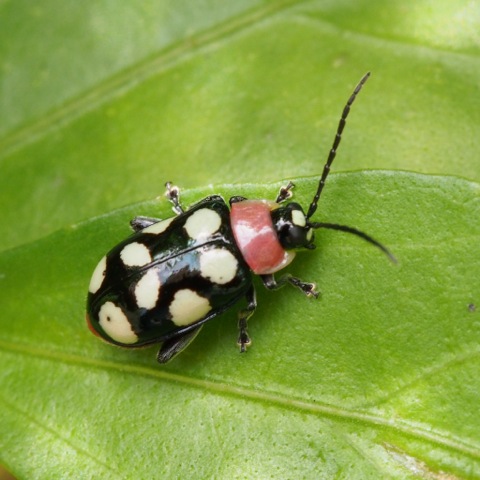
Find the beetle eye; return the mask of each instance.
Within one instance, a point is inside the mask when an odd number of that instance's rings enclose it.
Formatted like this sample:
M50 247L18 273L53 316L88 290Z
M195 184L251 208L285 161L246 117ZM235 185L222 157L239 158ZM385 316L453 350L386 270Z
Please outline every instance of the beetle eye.
M303 245L305 242L305 232L303 228L293 225L288 228L286 232L286 240L289 245L292 248Z

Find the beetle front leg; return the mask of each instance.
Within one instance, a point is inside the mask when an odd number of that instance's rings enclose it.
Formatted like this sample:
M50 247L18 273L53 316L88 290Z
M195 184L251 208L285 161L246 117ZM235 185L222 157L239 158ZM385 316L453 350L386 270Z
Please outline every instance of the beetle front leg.
M318 298L319 294L314 283L310 283L304 282L290 274L285 274L277 281L273 274L261 275L260 276L265 287L270 290L275 290L283 287L287 282L294 286L300 289L306 296L311 297Z
M255 310L257 305L256 300L256 296L254 288L252 284L246 294L247 303L247 307L239 312L239 318L238 322L239 334L238 338L237 343L240 347L240 351L241 353L245 352L247 347L251 344L251 340L248 334L247 329L248 320L253 314Z
M247 198L242 196L233 196L229 199L229 203L231 207L234 203L236 203L241 202L247 200Z
M289 199L294 195L291 191L294 187L295 185L290 180L287 185L280 188L279 192L275 201L275 202L279 204Z

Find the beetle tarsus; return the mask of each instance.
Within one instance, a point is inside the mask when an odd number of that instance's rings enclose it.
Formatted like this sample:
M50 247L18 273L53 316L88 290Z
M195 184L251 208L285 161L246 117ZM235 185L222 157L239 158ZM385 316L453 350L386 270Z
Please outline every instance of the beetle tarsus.
M240 332L237 342L240 347L240 353L245 353L247 349L250 345L251 344L251 340L246 330Z
M154 217L136 216L138 217L134 217L130 222L130 225L134 232L138 232L152 225L161 221L161 219L153 218Z
M280 188L279 192L275 201L278 204L283 202L289 199L293 196L292 190L295 186L293 182L289 181L287 185Z
M240 202L247 200L247 198L242 196L233 196L229 199L229 203L231 207L232 205L232 204Z
M261 275L262 282L267 289L272 290L276 290L283 287L287 282L294 286L300 289L306 296L311 297L318 298L320 292L316 291L316 286L314 283L304 282L296 277L295 277L290 274L286 274L282 276L279 280L276 280L273 274L269 274L265 275Z
M311 297L318 298L320 294L320 292L316 290L316 283L299 282L296 286L302 290L305 294L307 297ZM295 285L292 281L291 283Z
M180 203L180 191L178 187L173 185L171 182L166 182L165 186L167 190L165 194L167 198L173 205L173 211L178 215L184 213L184 210Z
M240 352L243 353L246 351L247 347L251 345L251 340L248 334L247 329L248 320L253 314L255 310L257 305L255 291L252 284L246 294L247 303L247 307L239 312L239 318L238 322L239 334L238 338L237 343L240 347Z

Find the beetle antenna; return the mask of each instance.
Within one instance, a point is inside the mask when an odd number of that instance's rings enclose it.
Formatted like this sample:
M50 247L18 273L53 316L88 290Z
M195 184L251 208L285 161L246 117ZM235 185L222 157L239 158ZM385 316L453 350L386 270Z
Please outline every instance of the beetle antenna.
M344 225L335 224L329 223L317 222L313 222L309 224L313 229L323 228L346 232L356 235L377 247L388 256L393 263L397 263L396 257L382 244L373 238L369 235L355 228Z
M337 150L341 140L343 131L352 105L355 99L370 75L368 71L362 78L356 87L346 104L343 110L338 126L332 147L331 147L328 158L323 170L321 178L319 182L317 191L310 205L306 218L308 219L316 212L318 201L322 192L325 182L330 170L331 165L336 156Z

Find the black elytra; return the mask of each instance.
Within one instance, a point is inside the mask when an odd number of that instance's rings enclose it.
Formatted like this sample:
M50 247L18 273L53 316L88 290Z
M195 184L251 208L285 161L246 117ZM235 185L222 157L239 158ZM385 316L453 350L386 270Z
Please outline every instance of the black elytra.
M238 314L238 343L243 353L251 342L246 326L257 305L252 279L254 274L258 274L267 289L277 289L289 283L309 297L318 297L315 284L303 281L286 273L276 280L275 273L289 264L298 250L315 248L313 231L322 228L344 231L360 237L379 248L394 262L395 259L385 246L356 228L332 223L310 221L316 211L331 165L335 158L350 108L370 74L366 73L358 84L344 107L335 137L314 196L305 215L301 205L289 201L294 186L292 182L281 188L275 201L249 200L242 196L231 197L228 205L220 195L208 196L186 210L182 207L178 188L167 181L167 197L171 202L176 216L163 220L147 217L136 217L130 222L134 233L115 247L99 262L92 276L87 301L87 322L93 333L110 343L125 347L138 347L153 344L161 344L157 358L160 363L166 363L188 346L206 322L224 312L242 299L246 299L246 305Z

